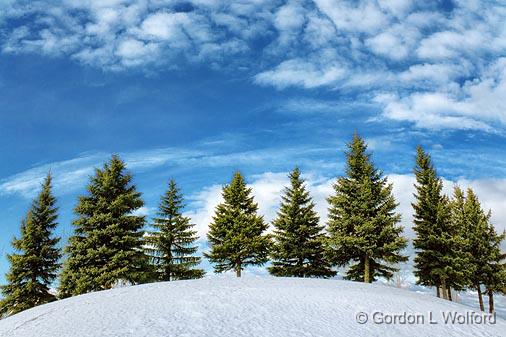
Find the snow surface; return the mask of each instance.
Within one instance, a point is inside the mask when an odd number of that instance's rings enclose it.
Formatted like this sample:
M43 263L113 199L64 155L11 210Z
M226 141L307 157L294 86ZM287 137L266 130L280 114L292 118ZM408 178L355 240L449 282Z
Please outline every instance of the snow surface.
M325 337L352 337L375 336L390 337L445 336L506 336L506 322L498 317L495 324L445 324L440 312L451 312L470 313L471 308L434 297L378 284L366 284L346 281L290 278L246 277L239 279L228 277L210 277L198 280L157 283L121 288L83 295L55 302L28 310L0 321L0 337L105 337L120 336L151 337L192 336L235 337L243 336L260 337L320 336ZM404 312L420 314L428 319L428 311L433 312L433 320L439 324L393 324L357 323L356 314L363 311L371 316L373 312L400 314Z

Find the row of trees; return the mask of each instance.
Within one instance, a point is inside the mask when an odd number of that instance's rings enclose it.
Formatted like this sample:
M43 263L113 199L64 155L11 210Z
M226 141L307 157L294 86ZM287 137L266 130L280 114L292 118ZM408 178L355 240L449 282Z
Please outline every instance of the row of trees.
M494 312L494 303L493 296L494 292L505 291L506 283L506 268L504 262L506 255L501 252L501 243L506 237L506 233L498 234L490 222L491 212L485 212L473 190L469 188L466 193L458 186L454 186L453 198L450 198L442 193L443 183L441 178L437 174L430 157L422 148L418 146L415 172L416 180L416 202L412 205L414 209L414 230L416 234L413 245L417 253L414 259L415 275L419 284L436 287L438 297L452 300L451 288L458 291L466 289L475 289L478 293L480 309L484 310L482 295L482 288L486 289L489 299L489 311Z
M51 175L47 177L21 226L21 238L12 240L16 253L8 256L11 266L7 276L7 285L2 287L4 298L0 304L0 310L4 315L13 313L60 298L111 288L121 282L134 283L200 278L205 272L197 267L202 259L197 254L197 234L189 218L183 215L183 198L175 182L171 180L167 191L162 197L158 214L151 223L152 231L144 231L146 218L135 213L144 203L123 163L116 155L101 169L97 169L87 188L87 194L79 198L75 211L74 232L65 249L66 260L61 264L62 252L57 248L59 240L53 233L57 225L56 201L51 191ZM364 141L356 134L348 145L346 173L334 183L334 194L328 198L329 212L327 226L322 225L298 168L290 173L290 185L285 188L277 216L272 223L274 231L267 234L268 224L258 213L258 206L240 173L236 171L230 184L223 187L223 202L217 206L207 237L211 249L203 255L213 264L215 272L235 271L238 277L248 265L262 265L270 261L269 272L274 276L319 277L327 278L336 275L335 267L347 267L345 278L358 281L371 282L381 277L389 279L399 269L395 266L409 258L401 253L407 244L396 208L397 204L392 193L392 186L372 162ZM415 273L420 284L438 288L438 295L448 299L452 290L471 288L478 290L482 309L481 289L486 289L493 311L493 294L505 286L505 269L500 248L504 235L498 235L489 221L490 213L485 213L471 189L465 193L457 187L451 200L442 193L442 181L438 176L427 153L418 148L415 172L417 178L414 228L417 235L413 242L417 254L415 258ZM59 275L59 287L57 293L51 293L50 288Z

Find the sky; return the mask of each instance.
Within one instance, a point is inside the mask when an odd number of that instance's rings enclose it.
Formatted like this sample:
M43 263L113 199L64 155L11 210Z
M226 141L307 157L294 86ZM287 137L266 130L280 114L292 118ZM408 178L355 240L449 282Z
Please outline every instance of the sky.
M407 238L412 238L411 211L415 149L419 143L431 154L449 195L455 184L475 189L485 209L492 209L492 221L500 232L506 228L506 6L503 1L444 1L376 0L367 1L305 0L189 0L64 0L44 1L0 0L0 276L9 269L5 255L13 252L10 243L48 171L53 174L60 215L56 233L65 241L72 233L73 208L94 171L115 153L123 157L146 204L136 213L152 218L169 179L175 178L186 198L185 214L191 217L202 239L199 244L205 249L205 235L222 187L237 169L244 173L266 222L274 219L283 188L288 182L287 173L297 165L301 168L323 224L327 213L326 197L332 193L332 183L342 174L345 163L344 149L355 131L366 139L375 164L393 184Z

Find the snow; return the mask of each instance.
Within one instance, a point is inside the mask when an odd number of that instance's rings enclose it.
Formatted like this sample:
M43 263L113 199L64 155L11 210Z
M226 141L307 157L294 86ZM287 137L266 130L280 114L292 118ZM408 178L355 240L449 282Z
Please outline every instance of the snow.
M34 308L0 321L0 337L123 337L127 336L144 337L198 336L229 337L251 336L268 337L313 336L330 337L397 336L402 337L433 336L506 336L506 321L497 317L495 323L479 324L444 323L442 313L461 313L471 315L472 308L414 292L378 284L367 284L335 280L260 277L244 277L240 279L229 277L210 277L198 280L157 283L121 288L78 296ZM382 324L371 322L373 312L391 315L416 314L427 319L418 324ZM359 312L368 313L369 321L364 324L357 323L356 317ZM428 317L430 311L438 324L429 324Z

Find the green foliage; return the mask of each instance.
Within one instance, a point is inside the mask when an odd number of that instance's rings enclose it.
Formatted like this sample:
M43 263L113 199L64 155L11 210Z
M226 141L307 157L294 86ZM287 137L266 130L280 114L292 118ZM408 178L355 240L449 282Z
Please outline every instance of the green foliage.
M132 176L125 172L125 164L118 156L113 156L109 162L104 165L103 169L97 169L87 188L88 194L80 197L75 210L77 217L73 222L75 233L70 239L66 250L68 258L64 265L61 280L60 294L64 297L113 287L118 282L140 283L146 279L147 258L144 254L143 249L142 230L145 220L143 216L138 216L132 213L143 206L141 195L131 183Z
M319 218L314 209L314 204L309 194L306 190L298 168L296 168L289 174L291 186L286 188L277 217L273 222L275 228L274 235L274 244L271 252L272 264L268 269L271 274L277 276L316 277L330 277L336 274L331 268L330 264L326 259L324 252L324 226L319 226Z
M459 206L463 201L460 190L456 189L454 199L452 203L442 192L443 183L437 174L430 157L422 148L418 146L415 171L416 183L415 201L412 205L414 212L414 224L413 228L416 234L413 244L416 251L416 255L414 260L415 274L419 285L442 287L445 291L449 287L459 290L465 288L470 271L465 270L470 257L463 253L462 249L467 243L463 235L462 227L463 215L459 213Z
M55 300L55 296L49 292L51 284L57 276L57 272L60 267L59 261L61 254L57 246L60 238L54 236L53 232L57 225L57 215L56 200L52 193L52 178L49 173L42 186L42 190L32 204L30 210L21 225L21 238L12 240L12 245L19 253L7 255L11 266L6 276L8 284L2 287L3 299L0 303L0 312L7 315L16 313L29 308Z
M486 213L483 209L476 195L472 189L467 189L467 196L463 208L466 219L465 233L469 243L466 247L466 252L470 257L470 261L468 269L472 270L469 285L475 288L475 289L483 285L489 290L496 292L501 291L506 284L506 280L504 272L505 268L504 258L506 258L506 254L501 253L501 243L506 237L506 233L498 234L493 226L490 222L491 212Z
M334 185L335 195L328 198L329 208L328 228L329 234L329 257L333 263L339 266L345 266L354 261L347 273L346 278L359 281L372 282L378 277L390 278L396 270L395 264L408 259L399 252L406 247L407 241L402 235L403 228L397 225L400 220L400 215L395 212L397 204L392 194L392 185L387 183L387 179L372 165L365 141L355 134L351 143L348 143L346 176L339 178Z
M268 226L264 221L262 217L257 215L258 206L251 195L251 188L247 188L241 173L236 171L230 184L224 187L222 193L224 201L217 206L213 220L209 227L208 238L211 249L209 253L204 254L214 266L215 272L219 273L234 269L239 277L244 267L250 265L262 265L268 261L268 248L270 244L270 237L263 234Z
M183 202L183 198L174 180L170 180L168 190L162 198L159 208L158 217L154 219L153 227L157 230L151 233L146 237L147 249L151 262L154 267L157 280L165 281L201 278L206 273L201 269L195 268L200 262L202 258L194 256L198 248L195 243L198 238L195 231L191 229L196 225L190 223L190 218L182 216Z

